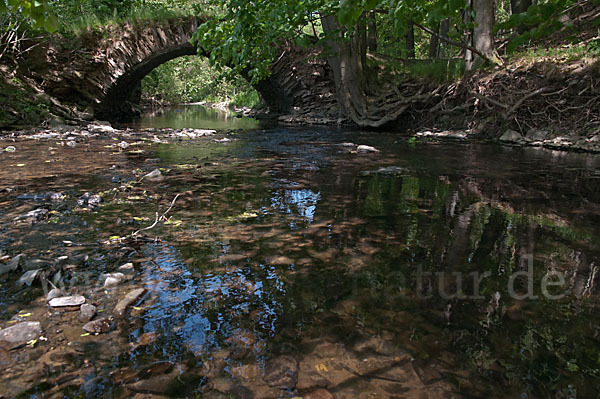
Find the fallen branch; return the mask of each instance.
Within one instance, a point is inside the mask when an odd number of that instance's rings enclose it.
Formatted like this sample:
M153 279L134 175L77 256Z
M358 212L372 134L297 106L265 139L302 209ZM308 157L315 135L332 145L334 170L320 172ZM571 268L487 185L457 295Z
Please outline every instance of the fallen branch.
M132 238L136 237L140 232L149 230L155 227L158 223L160 221L164 219L168 213L173 207L176 201L181 194L182 193L180 193L175 196L170 205L168 209L159 217L158 212L155 213L156 216L153 224L149 226L139 230L131 234Z
M514 113L523 103L524 102L530 98L542 93L546 92L551 89L547 87L543 87L528 94L523 97L512 106L506 113L507 117L508 116Z

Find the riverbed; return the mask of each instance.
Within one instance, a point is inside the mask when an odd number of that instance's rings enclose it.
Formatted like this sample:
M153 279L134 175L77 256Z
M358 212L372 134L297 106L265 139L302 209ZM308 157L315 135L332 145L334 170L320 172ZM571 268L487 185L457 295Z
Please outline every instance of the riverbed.
M196 120L171 127L142 125L116 130L93 127L85 130L41 131L0 141L0 328L26 327L24 323L39 322L40 332L27 341L0 341L0 397L129 397L286 398L342 398L595 397L599 394L600 324L598 320L598 268L600 260L600 159L597 155L471 143L409 139L397 134L333 128L262 128L258 124L217 129ZM62 291L60 297L81 298L96 308L91 318L82 318L81 305L51 306L46 295L54 286ZM123 299L135 290L140 294L122 310ZM237 124L255 122L233 117ZM83 330L91 321L98 328Z

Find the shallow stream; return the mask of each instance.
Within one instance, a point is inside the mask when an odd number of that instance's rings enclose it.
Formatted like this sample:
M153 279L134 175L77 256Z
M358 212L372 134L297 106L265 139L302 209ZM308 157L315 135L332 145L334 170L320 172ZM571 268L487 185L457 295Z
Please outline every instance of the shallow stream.
M591 398L600 395L600 337L598 271L600 264L600 156L459 142L409 141L400 135L326 128L250 128L191 139L144 127L95 136L78 133L0 140L2 150L12 145L16 151L0 152L0 249L4 268L22 252L19 269L0 274L0 329L31 321L41 322L42 337L23 343L0 342L0 397L129 397L284 398L474 398ZM78 307L54 308L46 303L48 281L96 306L95 320L106 318L111 328L97 335L83 330ZM119 317L114 307L127 293L140 287L148 290ZM105 273L122 273L116 286L104 287ZM40 270L30 284L16 282L28 270ZM85 193L103 198L97 206ZM210 128L199 123L174 127ZM158 168L159 178L142 177Z

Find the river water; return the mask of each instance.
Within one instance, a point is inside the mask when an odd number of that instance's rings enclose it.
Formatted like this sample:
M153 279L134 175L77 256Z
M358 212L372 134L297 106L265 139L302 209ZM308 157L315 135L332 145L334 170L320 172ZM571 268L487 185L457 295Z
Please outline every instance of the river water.
M44 338L22 345L0 341L0 397L147 397L270 398L471 398L591 398L600 395L600 331L597 270L600 265L600 158L593 155L455 142L411 141L401 135L332 128L262 128L250 120L216 121L229 132L195 139L156 138L158 130L137 133L140 128L157 127L210 128L212 122L175 110L113 137L75 138L76 146L66 145L70 138L2 140L0 147L15 146L16 152L2 152L0 159L0 247L6 265L17 253L26 255L20 269L0 275L0 328L24 321L40 321ZM30 286L16 284L25 269L38 268L67 293L83 295L111 325L110 331L97 335L84 332L77 310L50 308L39 276ZM114 312L116 303L129 291L142 287L148 291L121 317ZM122 282L113 287L103 287L102 273L123 272ZM98 207L77 202L86 191L103 197ZM60 202L31 196L52 191L66 195ZM48 213L19 220L20 215L42 207ZM360 152L358 145L374 146L380 152ZM163 178L140 178L158 168ZM131 262L133 270L118 269Z

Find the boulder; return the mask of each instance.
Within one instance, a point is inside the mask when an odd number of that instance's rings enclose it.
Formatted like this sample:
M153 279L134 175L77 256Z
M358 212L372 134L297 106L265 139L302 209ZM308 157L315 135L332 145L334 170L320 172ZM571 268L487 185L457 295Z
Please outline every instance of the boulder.
M48 303L52 307L71 307L80 306L85 303L86 299L82 296L67 296L63 297L59 297L51 299Z
M359 145L356 150L358 154L359 153L373 153L378 152L380 151L371 146L363 145Z

